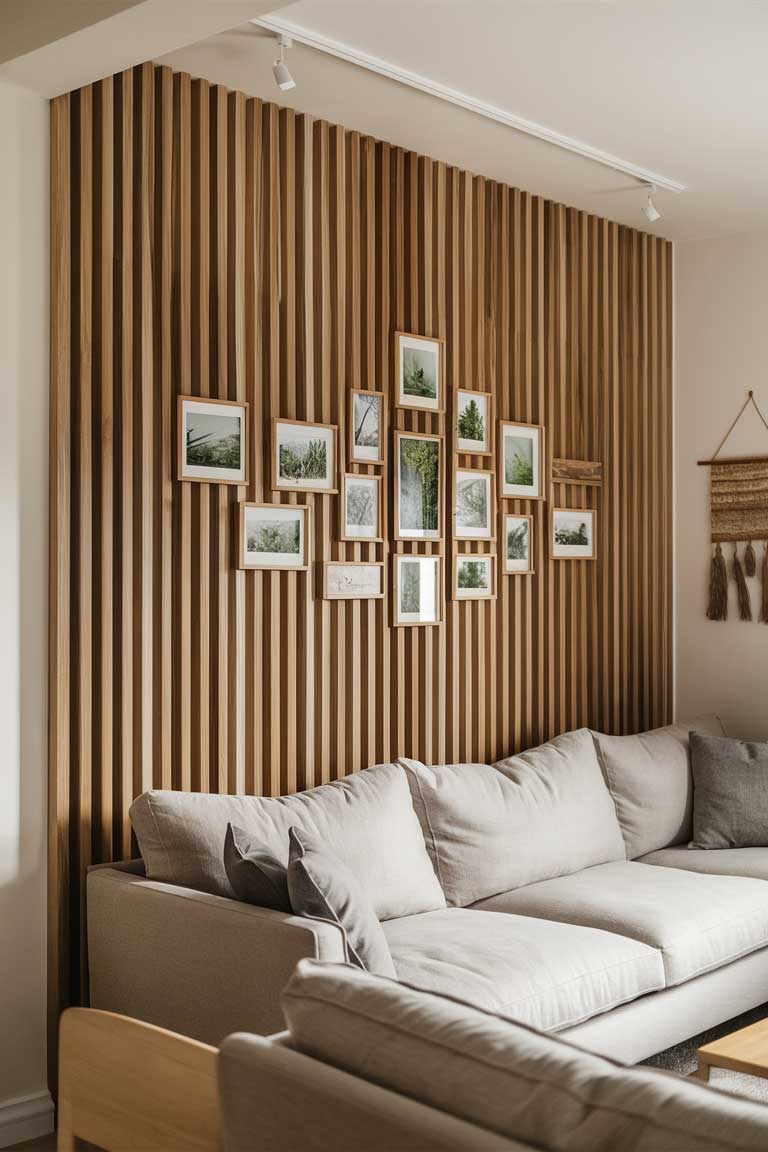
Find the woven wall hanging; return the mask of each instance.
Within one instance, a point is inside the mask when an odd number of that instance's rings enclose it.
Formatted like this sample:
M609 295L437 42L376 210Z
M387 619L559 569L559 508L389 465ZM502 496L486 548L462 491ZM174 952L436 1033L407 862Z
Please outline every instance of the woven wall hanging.
M714 546L711 562L708 618L715 621L726 620L728 612L728 568L722 545L733 545L732 562L732 575L737 587L740 620L753 620L750 592L746 579L757 574L757 559L754 542L762 540L761 571L762 595L759 620L768 624L768 457L738 457L718 459L719 454L747 407L753 405L768 432L768 424L750 391L742 407L711 459L697 462L710 468L711 539ZM739 544L743 544L743 561L739 554Z

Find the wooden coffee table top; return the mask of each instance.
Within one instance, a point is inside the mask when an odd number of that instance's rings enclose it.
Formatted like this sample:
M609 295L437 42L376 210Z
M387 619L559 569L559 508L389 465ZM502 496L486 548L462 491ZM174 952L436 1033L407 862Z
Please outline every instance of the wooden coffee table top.
M763 1078L768 1078L768 1018L734 1032L699 1049L697 1053L699 1065L697 1075L705 1081L709 1079L710 1068L714 1067L732 1070Z

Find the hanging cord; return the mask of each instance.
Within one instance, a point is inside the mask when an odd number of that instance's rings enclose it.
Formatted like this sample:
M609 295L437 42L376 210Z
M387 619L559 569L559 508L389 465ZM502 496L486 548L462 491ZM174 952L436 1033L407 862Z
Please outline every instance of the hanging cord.
M752 403L756 411L767 431L768 431L768 423L754 398L753 390L749 390L747 397L739 412L721 441L712 458L712 462L716 459L749 404Z

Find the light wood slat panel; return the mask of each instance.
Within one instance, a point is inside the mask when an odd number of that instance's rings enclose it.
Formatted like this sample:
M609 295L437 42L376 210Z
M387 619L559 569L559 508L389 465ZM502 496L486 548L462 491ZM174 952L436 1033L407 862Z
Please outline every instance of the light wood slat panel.
M360 135L150 64L52 102L50 943L52 1012L82 995L86 979L82 941L82 885L86 863L131 853L128 806L143 787L274 794L318 784L405 753L433 762L490 761L582 723L618 733L667 722L671 709L671 247L664 242ZM284 416L339 424L339 472L346 469L348 388L384 391L391 428L445 434L445 538L439 543L392 540L393 460L390 436L386 467L354 466L362 474L383 475L384 543L341 542L339 496L271 493L269 472L270 418ZM545 424L547 455L603 460L603 488L553 485L544 502L498 501L497 533L503 511L534 514L535 576L503 576L503 538L460 546L496 555L498 599L458 604L452 597L452 395L457 386L492 391L497 417ZM175 408L178 393L239 399L250 404L250 482L241 488L177 482ZM312 506L312 573L239 572L233 563L236 504L243 498ZM400 328L446 339L447 415L394 409L393 333ZM391 628L391 566L397 554L442 555L446 598L440 628ZM384 560L387 595L383 601L329 602L320 598L318 577L323 560ZM598 562L549 559L550 500L598 511ZM461 465L492 466L473 456Z

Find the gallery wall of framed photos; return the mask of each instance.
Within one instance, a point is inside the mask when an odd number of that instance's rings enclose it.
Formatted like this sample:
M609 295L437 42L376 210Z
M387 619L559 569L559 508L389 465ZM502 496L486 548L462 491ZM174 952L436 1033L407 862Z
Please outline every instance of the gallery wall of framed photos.
M77 922L82 874L89 863L131 854L127 806L147 787L273 794L305 788L405 753L429 763L489 761L584 723L612 733L654 727L670 717L671 247L663 241L356 133L147 64L52 101L51 685L52 935L55 973L66 1000L81 980L80 941L57 930ZM553 558L555 530L562 549L595 547L597 560ZM230 483L211 482L211 468L228 469ZM205 409L210 400L229 401L229 411ZM414 500L415 476L430 498ZM462 530L453 533L457 495Z

